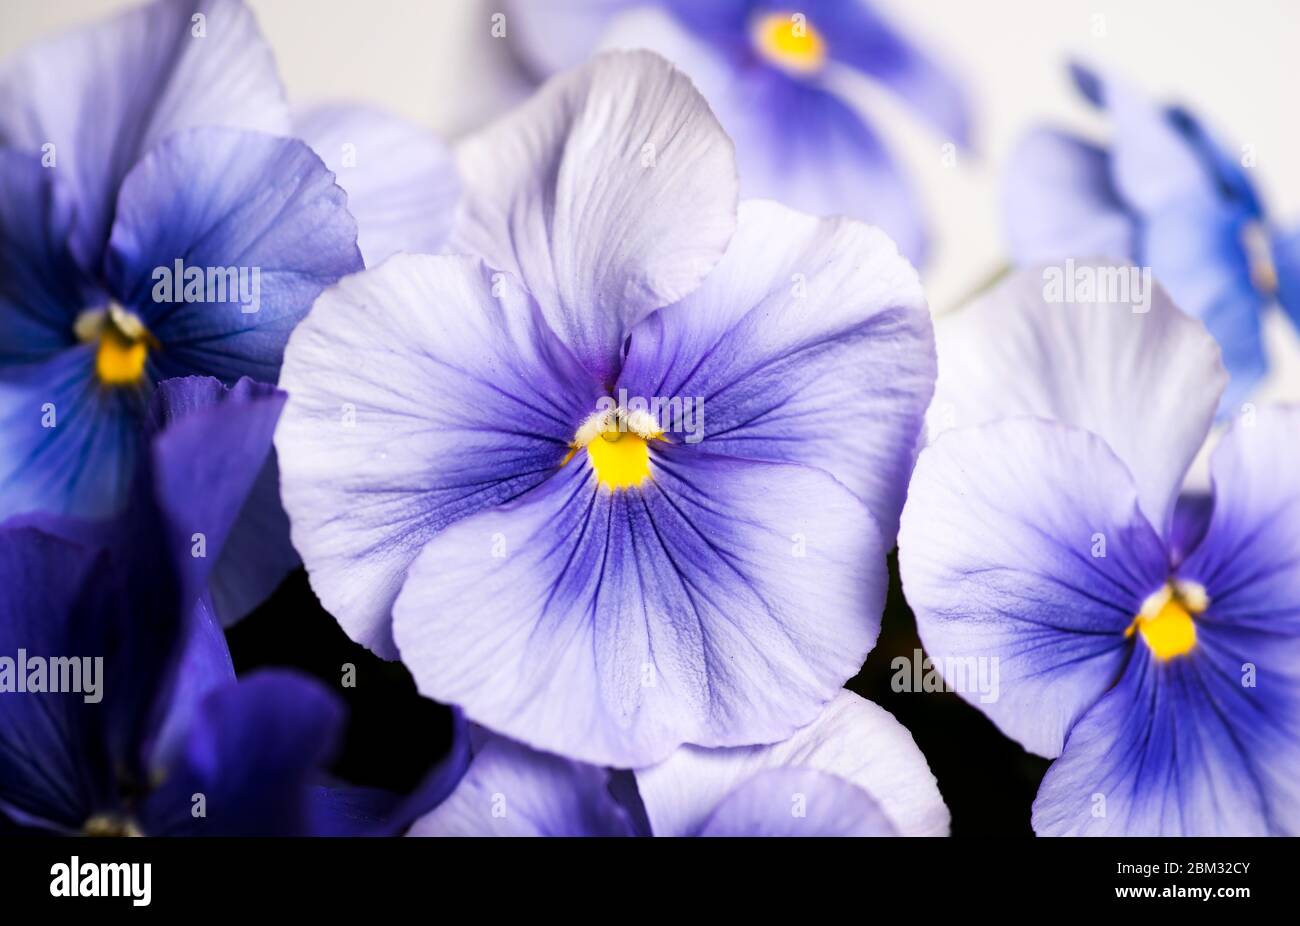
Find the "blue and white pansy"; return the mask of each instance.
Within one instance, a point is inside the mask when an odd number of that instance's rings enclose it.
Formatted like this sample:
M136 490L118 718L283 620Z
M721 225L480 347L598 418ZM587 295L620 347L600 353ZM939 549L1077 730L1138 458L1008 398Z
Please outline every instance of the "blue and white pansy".
M940 370L934 411L942 430L918 460L899 534L902 583L928 654L940 666L979 658L999 661L1002 697L976 706L1028 750L1054 759L1033 806L1033 826L1039 834L1181 835L1300 834L1300 591L1300 408L1246 408L1221 438L1211 460L1212 493L1185 490L1185 472L1207 438L1227 377L1214 338L1157 288L1145 305L1115 301L1057 302L1044 300L1044 267L1019 272L938 327ZM1093 271L1138 269L1093 264Z
M463 144L458 153L465 195L452 246L469 257L395 257L326 291L289 341L281 384L291 396L276 438L293 538L321 600L353 638L408 665L424 695L462 706L469 718L520 743L594 764L632 767L660 761L680 745L736 746L779 741L810 721L859 668L876 637L887 584L886 564L934 375L931 326L916 274L882 232L848 220L820 220L762 201L736 205L737 183L731 144L690 81L654 54L610 53L554 80L523 108ZM680 416L648 412L687 404L702 413L702 427L683 434Z

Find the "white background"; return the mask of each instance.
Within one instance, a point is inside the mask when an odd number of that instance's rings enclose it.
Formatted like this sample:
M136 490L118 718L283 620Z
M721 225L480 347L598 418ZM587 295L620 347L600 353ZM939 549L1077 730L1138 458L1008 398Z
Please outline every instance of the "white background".
M912 0L878 0L878 5L964 79L975 109L978 151L946 168L936 139L883 95L872 101L879 125L923 192L936 245L924 274L933 310L948 311L1004 259L998 201L1003 156L1028 125L1045 119L1104 138L1105 125L1073 92L1062 67L1070 55L1128 76L1160 99L1188 103L1229 146L1253 145L1257 154L1256 179L1274 216L1300 223L1300 109L1294 95L1300 83L1300 0ZM282 76L295 103L338 99L373 102L428 126L449 140L495 116L526 90L503 42L489 35L494 0L251 0L276 55ZM42 34L128 5L128 0L0 0L0 56ZM1287 371L1266 392L1300 399L1300 340L1276 317L1269 326L1274 357Z

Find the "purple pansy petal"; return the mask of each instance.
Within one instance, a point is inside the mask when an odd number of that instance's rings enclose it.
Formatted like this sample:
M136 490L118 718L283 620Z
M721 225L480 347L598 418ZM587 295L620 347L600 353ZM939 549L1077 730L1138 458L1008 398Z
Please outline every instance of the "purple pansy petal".
M352 638L391 659L390 610L411 561L430 538L453 521L521 495L557 470L578 427L595 409L601 390L548 328L535 303L511 280L468 258L397 255L379 267L347 279L323 295L290 340L281 383L291 396L276 442L282 476L282 496L292 524L294 544L306 564L315 592Z
M858 788L880 808L893 829L905 835L946 835L950 818L926 761L907 730L884 709L850 692L840 691L815 720L785 740L768 746L721 749L681 748L657 766L636 770L637 784L655 835L686 835L704 828L715 808L755 777L777 769L804 769L832 775ZM784 807L788 814L791 804L787 794Z
M347 192L347 204L359 227L358 244L367 265L373 267L396 252L434 253L440 250L450 233L459 194L459 183L450 151L430 131L384 111L361 105L329 104L306 111L295 118L295 134L308 143L335 175L336 182Z
M504 0L508 29L507 36L513 50L530 73L537 79L544 79L556 73L582 64L597 46L611 19L624 10L638 6L646 0L550 0L544 4L532 0Z
M414 823L408 835L416 836L634 836L627 814L610 794L608 770L540 752L496 736L477 751L460 785L441 805Z
M163 0L28 46L0 68L0 145L36 152L53 143L56 168L78 205L68 244L87 270L96 270L109 233L120 183L136 162L169 134L197 125L220 125L277 133L289 130L288 112L270 48L260 34L253 14L239 0Z
M1296 325L1300 326L1300 227L1284 232L1275 232L1272 239L1272 255L1278 279L1277 299Z
M1146 217L1141 230L1141 254L1176 304L1203 321L1221 349L1230 380L1221 407L1226 411L1234 410L1265 374L1266 358L1261 336L1260 315L1267 302L1252 284L1250 269L1241 241L1244 217L1238 208L1211 201L1193 200L1172 205Z
M707 100L734 144L743 197L772 199L815 215L845 215L881 226L909 259L919 262L924 257L926 241L922 209L913 187L875 132L841 95L820 84L797 80L772 67L735 68L725 51L681 23L680 19L656 9L638 9L617 18L602 41L606 47L648 48L662 55L684 71ZM743 29L738 36L748 42Z
M0 148L0 366L41 361L74 343L73 324L78 313L86 307L106 301L83 274L66 247L75 208L56 171L41 166L39 155Z
M1212 202L1216 199L1214 178L1187 137L1164 110L1147 100L1138 89L1120 78L1106 77L1075 63L1071 71L1084 94L1108 110L1114 127L1111 155L1114 182L1126 202L1143 214L1153 214L1173 203L1194 200Z
M712 837L894 836L898 833L877 803L862 789L838 776L805 768L775 768L758 772L727 793L693 835Z
M162 346L150 355L162 378L202 372L232 382L244 375L274 382L287 336L325 286L363 266L356 245L356 223L346 209L346 197L320 159L300 141L220 128L199 128L174 136L141 161L124 181L110 245L107 274L111 284ZM202 300L156 299L166 281L158 272L165 269L177 286L176 261L207 274L210 269L237 272L240 284L232 287L226 272L224 292L204 288Z
M166 519L169 545L191 601L203 593L213 564L217 562L228 535L270 451L274 429L286 397L275 387L243 379L229 389L210 376L169 379L160 384L154 398L153 418L162 428L150 451L157 499Z
M1216 624L1198 630L1197 650L1163 663L1139 645L1119 682L1072 728L1061 758L1048 770L1033 806L1034 831L1043 835L1294 835L1300 831L1300 793L1293 774L1300 757L1300 679L1297 675L1298 639L1246 641ZM1245 686L1244 663L1265 653L1276 657L1277 664L1259 668L1258 687Z
M1168 568L1164 546L1141 512L1133 480L1118 457L1095 435L1057 423L1031 419L1012 419L946 434L920 454L902 519L899 562L903 586L928 655L955 689L1029 750L1048 757L1059 755L1064 737L1077 717L1104 693L1124 666L1126 632L1148 596L1165 586ZM982 691L972 681L976 670L998 679L995 691Z
M550 325L598 379L612 381L625 333L650 311L685 297L717 263L735 228L737 190L733 146L689 80L654 54L608 53L548 83L519 110L461 144L456 156L466 190L452 249L481 256L492 266L515 274L538 302Z
M280 501L280 474L273 447L250 489L209 578L214 610L221 625L227 627L242 619L268 598L301 562L291 542L291 526Z
M180 760L145 801L140 816L145 831L153 835L288 835L308 832L311 822L311 798L316 780L339 740L344 718L341 701L320 683L288 671L266 670L219 689L205 700L190 728ZM193 814L195 795L203 795L205 816Z
M1104 149L1068 134L1050 129L1035 129L1020 140L1009 155L1004 173L1003 208L1011 253L1017 262L1026 263L1099 255L1131 260L1136 256L1136 219L1128 213L1113 184L1109 156Z
M872 77L898 97L945 138L964 146L971 142L970 111L960 83L934 60L922 52L864 0L805 0L796 7L806 14L810 25L823 35L830 58ZM785 2L767 0L761 5L783 11L790 8Z
M164 701L164 713L157 732L146 749L151 768L160 770L169 767L182 747L192 719L207 696L222 686L236 681L233 663L223 632L216 618L211 600L205 595L193 605L174 672L175 683Z
M1104 439L1133 474L1145 516L1163 533L1187 469L1207 435L1226 381L1218 347L1200 322L1185 316L1147 274L1145 312L1141 302L1069 301L1065 282L1086 275L1104 287L1107 273L1134 282L1137 269L1105 260L1028 268L1014 273L968 306L935 325L940 372L929 416L931 433L953 425L971 425L1021 415L1049 418L1090 431Z
M634 329L618 386L631 396L702 399L703 440L693 447L734 457L809 464L826 470L866 502L887 540L892 541L935 372L930 319L916 274L881 231L849 220L820 220L769 202L742 204L738 231L722 261L701 287L682 302L653 314Z
M1228 430L1212 456L1213 509L1204 538L1179 569L1179 575L1203 585L1211 601L1205 620L1289 636L1300 634L1300 471L1295 462L1295 449L1300 442L1300 406L1264 406L1238 421Z
M533 746L604 765L633 766L659 761L684 741L713 747L776 741L810 720L863 660L875 640L887 581L881 540L865 507L825 473L810 467L736 460L668 445L652 450L649 478L637 488L609 491L599 486L585 451L540 487L519 500L456 523L431 540L414 563L394 609L394 637L423 694L464 708L468 718Z
M118 512L129 492L139 454L139 419L148 402L148 384L138 388L103 389L95 377L95 352L91 345L67 349L42 362L0 369L0 516L38 510L81 517L106 517Z
M167 557L151 517L144 511L140 517L105 526L38 515L11 520L0 531L0 652L15 658L21 648L30 657L100 659L94 692L82 669L82 692L9 694L0 717L0 809L20 821L78 832L92 815L121 813L120 790L147 786L146 747L163 716L160 696L169 690L168 676L183 630L180 592L169 568L156 568Z

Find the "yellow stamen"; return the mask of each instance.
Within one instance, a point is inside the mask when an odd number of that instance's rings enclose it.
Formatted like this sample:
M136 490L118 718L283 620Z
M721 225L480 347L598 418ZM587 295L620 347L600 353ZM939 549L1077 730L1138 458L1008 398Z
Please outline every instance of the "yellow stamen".
M759 53L771 63L793 73L804 75L816 72L824 65L827 54L825 41L803 13L775 12L762 15L754 21L751 32L752 41Z
M638 434L611 429L605 432L586 446L590 461L600 483L611 490L638 487L650 474L648 442Z
M1147 598L1133 622L1126 630L1126 638L1138 632L1157 659L1164 661L1189 653L1196 645L1196 630L1193 615L1202 613L1208 605L1208 598L1203 588L1195 583L1179 582L1165 587Z
M107 309L93 309L80 314L74 324L74 333L83 344L98 341L96 356L96 374L101 383L107 386L123 386L136 384L143 378L149 349L154 340L138 317L114 304Z

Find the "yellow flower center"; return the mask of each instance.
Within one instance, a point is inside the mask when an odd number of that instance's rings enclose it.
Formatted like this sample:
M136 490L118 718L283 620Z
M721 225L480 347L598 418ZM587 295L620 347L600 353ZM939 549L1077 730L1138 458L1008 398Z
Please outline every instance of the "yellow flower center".
M1246 256L1251 283L1261 295L1270 296L1276 294L1279 286L1278 272L1272 254L1272 250L1267 230L1260 221L1251 221L1242 226L1241 241Z
M650 442L663 439L662 430L652 416L643 411L628 411L621 408L609 408L593 414L580 426L561 465L567 464L579 450L585 449L599 483L612 491L640 486L650 475Z
M751 30L751 36L754 47L768 62L790 72L801 75L811 74L821 69L827 56L826 44L820 33L809 23L803 13L775 12L756 17Z
M150 345L156 343L138 316L112 303L107 309L91 309L80 314L74 325L74 333L82 343L97 342L96 363L96 374L101 383L107 386L124 386L137 384L143 378Z
M1138 633L1158 660L1165 661L1190 652L1196 645L1196 629L1193 616L1202 613L1209 604L1204 588L1195 583L1179 581L1167 585L1146 599L1134 621L1126 630L1126 638Z

